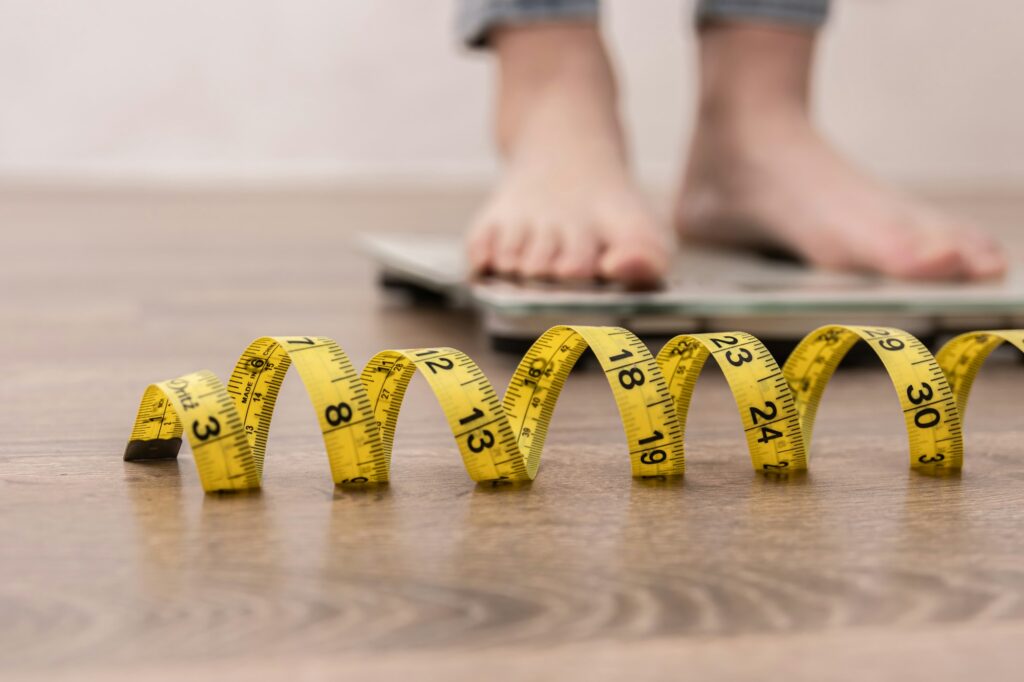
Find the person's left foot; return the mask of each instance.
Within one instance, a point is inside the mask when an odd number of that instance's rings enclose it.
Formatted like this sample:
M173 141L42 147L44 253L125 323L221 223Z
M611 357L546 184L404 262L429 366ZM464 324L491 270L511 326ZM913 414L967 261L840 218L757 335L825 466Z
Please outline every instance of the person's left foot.
M873 272L909 279L981 279L1002 275L1007 265L998 244L984 232L904 196L862 174L834 150L814 129L809 112L809 85L815 38L813 32L767 25L721 23L704 26L700 32L701 98L689 167L678 198L675 222L684 237L744 245L780 247L820 267Z
M1007 265L998 245L988 234L886 188L859 173L825 142L802 115L764 116L763 112L744 121L742 117L700 122L696 133L689 168L676 208L678 230L685 237L738 245L782 247L814 265L836 269L870 271L907 279L982 279L1002 275Z

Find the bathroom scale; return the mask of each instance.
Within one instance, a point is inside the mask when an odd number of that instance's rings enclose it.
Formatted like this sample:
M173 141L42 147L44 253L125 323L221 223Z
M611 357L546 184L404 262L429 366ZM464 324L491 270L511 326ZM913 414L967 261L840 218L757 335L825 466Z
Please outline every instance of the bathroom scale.
M969 330L1024 327L1024 269L1017 263L1001 281L978 283L928 283L899 281L868 274L834 272L809 268L796 262L744 252L683 245L662 290L634 292L612 284L564 285L547 282L516 282L492 278L472 279L468 276L461 235L398 233L362 235L362 247L378 263L382 286L407 293L420 300L475 310L495 347L519 350L551 326L566 323L623 326L645 337L666 337L681 333L735 330L750 332L771 345L782 348L819 326L836 323L896 326L928 340Z

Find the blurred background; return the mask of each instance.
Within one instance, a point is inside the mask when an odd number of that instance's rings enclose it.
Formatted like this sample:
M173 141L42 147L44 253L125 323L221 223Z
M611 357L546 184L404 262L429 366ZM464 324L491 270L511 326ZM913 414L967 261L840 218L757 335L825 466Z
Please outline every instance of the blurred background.
M0 0L0 189L28 185L140 187L405 187L480 190L494 177L496 167L489 143L490 65L485 56L462 51L453 35L455 4L452 0L175 0L93 0L77 3L55 0ZM1024 3L1014 0L838 0L824 39L817 77L816 105L820 121L839 146L869 169L900 184L935 191L1011 191L1024 185L1024 97L1019 70L1024 63ZM641 177L652 189L668 189L674 182L690 123L695 87L691 3L677 0L605 0L605 25L624 84L626 117Z

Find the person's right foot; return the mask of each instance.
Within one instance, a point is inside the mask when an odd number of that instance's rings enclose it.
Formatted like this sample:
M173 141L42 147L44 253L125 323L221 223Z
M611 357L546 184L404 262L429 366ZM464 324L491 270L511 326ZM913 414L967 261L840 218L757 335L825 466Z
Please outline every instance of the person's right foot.
M596 27L577 23L501 30L494 40L503 69L498 118L498 140L507 164L504 178L474 222L469 234L467 246L472 271L511 277L586 281L600 278L636 287L656 286L667 270L673 244L671 232L661 225L630 177L616 107L615 85Z

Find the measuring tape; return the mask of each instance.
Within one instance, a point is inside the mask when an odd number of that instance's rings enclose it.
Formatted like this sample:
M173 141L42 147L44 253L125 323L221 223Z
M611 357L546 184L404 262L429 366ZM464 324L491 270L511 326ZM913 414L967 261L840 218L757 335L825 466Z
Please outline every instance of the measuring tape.
M423 375L440 403L470 476L476 481L529 481L537 476L541 453L557 399L573 366L588 348L595 355L611 387L626 435L633 476L643 478L676 476L684 473L684 426L696 381L709 356L722 368L739 410L754 469L765 473L806 470L813 422L826 385L846 353L861 340L878 354L896 389L906 422L912 468L929 473L960 469L963 455L961 420L971 386L987 355L1005 341L1024 351L1024 330L972 332L954 338L934 358L923 344L907 332L891 328L833 325L818 329L803 339L781 368L759 340L744 332L680 335L668 342L656 357L628 330L612 327L558 326L548 330L533 344L516 369L504 396L500 398L480 368L464 353L447 347L381 351L359 373L338 344L326 337L262 337L249 344L225 385L205 369L146 388L124 457L127 461L176 458L184 435L189 439L204 491L248 490L260 487L270 424L280 387L289 368L295 364L317 415L335 484L387 482L396 426L405 392L415 373Z

